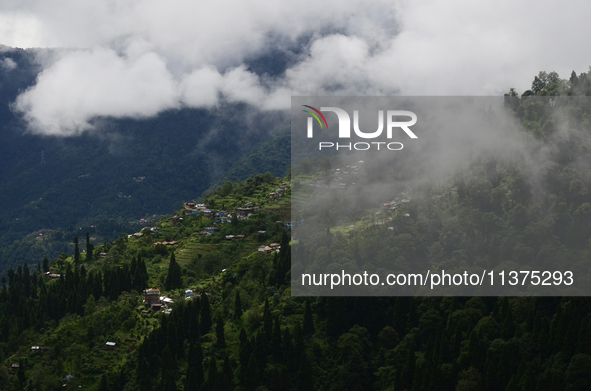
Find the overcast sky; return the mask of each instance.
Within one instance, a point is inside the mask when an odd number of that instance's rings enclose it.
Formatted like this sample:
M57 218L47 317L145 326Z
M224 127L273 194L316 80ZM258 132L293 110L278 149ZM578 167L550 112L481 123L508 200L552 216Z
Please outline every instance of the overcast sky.
M290 95L500 95L515 86L520 93L529 88L534 75L541 71L556 71L565 79L571 71L586 72L591 64L591 55L584 40L591 35L591 24L587 21L591 6L589 2L511 1L478 2L465 0L385 1L378 0L362 1L355 0L279 2L275 0L242 1L226 0L212 2L188 0L96 0L91 2L68 0L3 0L0 5L0 44L23 48L59 48L58 55L43 59L44 69L33 87L20 95L13 106L27 118L32 131L48 134L75 134L90 127L88 120L96 116L147 117L170 108L215 106L221 100L246 102L262 109L289 109ZM245 64L258 56L283 51L292 53L286 70L278 75L257 74ZM15 65L8 61L0 67L0 72L10 72Z

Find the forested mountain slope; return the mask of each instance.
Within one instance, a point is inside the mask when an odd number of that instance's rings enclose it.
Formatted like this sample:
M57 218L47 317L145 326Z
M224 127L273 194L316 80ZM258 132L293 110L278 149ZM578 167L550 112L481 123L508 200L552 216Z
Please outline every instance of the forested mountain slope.
M149 230L92 249L80 238L72 255L11 271L0 295L0 346L2 354L0 377L7 390L54 390L66 386L98 390L372 390L581 390L591 386L591 310L587 298L566 298L358 297L292 297L288 286L290 257L289 240L281 219L289 216L290 190L276 200L268 203L268 193L282 184L282 180L262 175L208 196L208 204L227 211L250 202L263 208L248 219L219 224L220 233L204 235L213 220L183 209L159 224L156 231ZM143 302L143 289L159 288L168 309L153 313ZM280 252L258 252L258 245L268 245L278 243ZM246 235L242 241L227 240L225 235ZM60 274L59 278L44 276L45 270ZM333 243L338 246L340 234L335 234ZM79 253L87 248L92 257Z
M121 119L99 118L95 120L96 130L74 137L53 137L33 135L26 131L26 123L9 108L18 94L33 83L39 68L35 61L40 51L4 48L0 53L0 62L11 60L12 68L0 67L0 130L2 137L0 152L0 247L5 247L33 232L44 229L63 229L94 226L105 220L126 222L158 214L169 214L184 201L201 197L203 192L224 178L227 171L235 168L240 159L259 152L265 143L271 146L263 156L246 165L241 165L240 175L231 177L241 179L268 171L275 175L284 175L289 162L289 153L283 142L281 150L275 149L275 132L287 123L285 112L260 113L248 106L239 104L223 104L212 110L184 109L168 111L149 119ZM0 270L24 261L35 262L24 253L16 254L5 248L0 264ZM107 233L106 239L112 240L119 236L121 230Z
M207 196L203 208L190 204L150 228L95 247L81 235L67 255L10 270L0 293L0 382L9 390L54 390L66 387L100 390L470 390L585 390L591 388L591 308L588 297L291 297L290 281L291 248L295 251L354 253L357 239L390 235L396 254L411 261L426 257L442 263L510 264L514 256L552 263L565 258L580 257L582 269L589 261L591 226L588 149L590 108L583 100L560 101L560 96L585 96L586 73L566 81L541 73L534 81L532 92L519 96L512 91L506 95L506 105L544 150L547 161L538 176L532 176L515 161L503 162L483 156L443 184L414 190L407 206L411 213L394 217L389 225L368 224L351 234L340 229L336 220L319 240L324 249L311 242L290 243L290 233L285 223L291 221L292 186L305 184L316 171L338 167L339 161L311 162L295 168L292 179L259 175L238 183L225 183ZM157 288L167 308L155 313L141 302L145 288ZM237 219L238 211L252 211L248 219ZM546 98L537 101L527 98L534 94ZM564 123L558 114L571 112Z

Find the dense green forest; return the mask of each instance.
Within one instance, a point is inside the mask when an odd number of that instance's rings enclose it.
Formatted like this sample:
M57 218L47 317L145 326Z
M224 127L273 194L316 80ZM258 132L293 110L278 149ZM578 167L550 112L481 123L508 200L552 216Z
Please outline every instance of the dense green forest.
M8 270L0 295L0 383L8 390L51 390L66 387L99 390L482 390L591 390L591 307L587 297L296 297L291 295L291 251L314 248L311 241L293 243L285 223L291 221L292 187L304 185L315 173L343 163L338 161L308 162L294 168L286 179L263 174L238 182L225 182L207 194L203 202L214 212L230 212L231 222L220 223L188 206L148 228L100 245L79 231L67 254ZM560 262L561 257L578 258L583 268L590 258L591 201L589 194L589 123L591 108L584 99L560 101L563 96L585 96L589 90L589 75L581 74L565 81L552 74L540 73L522 96L511 90L505 97L506 106L540 145L549 145L539 187L531 187L531 175L516 162L489 158L476 160L445 183L415 191L408 205L409 219L392 218L392 230L385 230L397 252L411 261L419 260L497 265L528 257L534 262ZM371 224L350 234L339 227L345 222L336 219L320 240L328 254L340 248L350 252L358 239L376 237L382 227ZM145 288L157 288L174 302L154 314L142 302ZM260 206L248 219L237 219L238 208ZM272 245L280 251L259 251L259 247ZM562 111L570 113L565 122L560 120ZM531 100L532 95L548 98Z

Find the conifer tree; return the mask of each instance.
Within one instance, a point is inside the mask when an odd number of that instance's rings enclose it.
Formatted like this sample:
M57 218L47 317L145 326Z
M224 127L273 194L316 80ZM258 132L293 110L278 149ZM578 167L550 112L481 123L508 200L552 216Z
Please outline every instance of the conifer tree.
M19 361L19 366L17 372L17 376L19 383L23 386L25 385L26 379L24 364L21 358Z
M209 300L206 293L202 293L201 303L200 320L199 324L200 326L200 331L201 335L208 334L212 326L212 322L211 311Z
M246 390L253 390L257 388L260 382L258 365L254 354L251 354L249 359L248 366L243 379L241 379L241 386Z
M272 336L271 340L272 350L274 356L279 362L282 358L282 354L283 350L281 335L281 330L278 316L276 316L274 323Z
M216 335L217 339L216 346L220 348L222 348L226 347L225 333L224 328L224 323L223 318L222 316L218 316L216 324Z
M166 290L178 289L182 287L182 271L180 266L176 261L174 252L171 254L168 272L165 282L165 286Z
M300 357L304 350L305 346L303 332L299 322L297 322L294 328L293 344L295 357Z
M23 278L22 276L23 285L26 297L30 297L31 293L31 280L29 268L26 262L23 269Z
M508 308L506 312L505 318L503 323L502 325L501 332L503 339L507 340L511 338L515 335L515 327L513 319L512 312L510 308Z
M267 299L265 299L263 318L263 328L269 340L272 334L273 321L271 313L269 307L269 303Z
M289 370L293 372L294 366L293 367L294 350L292 337L289 331L289 327L285 327L282 338L283 352L284 361L287 365Z
M136 370L137 383L138 383L140 391L152 391L151 380L151 374L148 362L144 356L140 354L138 357L138 366Z
M305 352L303 352L301 360L301 366L298 375L298 379L299 379L297 387L297 391L306 391L314 389L314 380L312 368L310 361Z
M250 345L250 342L246 336L244 329L240 329L240 349L238 352L238 359L240 363L240 373L243 374L245 373L248 367L248 361L252 353L252 349Z
M74 263L75 265L79 265L80 263L80 255L78 243L78 238L79 237L75 236L74 241L75 246L74 253Z
M105 374L104 373L101 377L99 386L98 390L101 391L109 391L109 389L107 381Z
M184 391L199 391L198 384L196 379L196 375L193 368L189 365L188 367L187 365L187 371L185 379Z
M233 371L231 367L229 358L226 356L223 363L223 374L222 379L220 383L220 389L223 390L232 390L234 385L234 375Z
M207 381L209 385L209 390L213 391L217 391L219 387L219 379L217 365L215 357L211 356L210 359L208 374Z
M199 386L203 383L204 379L203 362L203 353L200 342L190 344L187 359L188 368L188 372L192 372L191 385L187 390L191 389L198 390ZM187 377L186 388L189 383L188 379L189 375L187 373Z
M289 237L286 230L284 230L280 242L280 251L278 257L276 257L276 263L275 284L279 287L287 283L286 276L289 271L291 267L291 255L289 243Z
M89 233L87 230L86 235L86 260L87 262L92 260L93 258L94 245L91 243Z
M234 319L238 319L241 317L242 313L242 306L240 297L240 293L238 289L236 290L236 294L234 306Z
M177 389L175 379L173 374L171 370L167 370L163 373L162 380L160 390L165 391L177 391Z
M309 300L306 300L304 316L303 323L303 335L308 336L315 334L315 330L311 308Z

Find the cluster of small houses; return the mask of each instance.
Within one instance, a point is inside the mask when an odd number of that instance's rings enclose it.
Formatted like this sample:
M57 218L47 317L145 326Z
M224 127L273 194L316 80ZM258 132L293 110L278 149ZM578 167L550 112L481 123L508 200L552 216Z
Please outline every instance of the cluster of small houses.
M387 210L394 210L399 209L400 204L406 204L410 202L411 201L405 198L405 193L400 193L395 199L389 202L383 203L382 207Z
M259 246L258 249L259 252L263 252L267 254L272 252L274 251L278 253L280 252L280 250L281 246L277 243L272 243L268 245L269 246L265 245Z
M289 187L284 183L282 183L279 188L275 189L275 191L269 193L269 197L270 201L273 201L284 195L286 195L285 194Z
M172 308L167 307L175 301L169 297L165 296L161 296L160 290L156 288L150 288L143 291L144 297L143 301L145 305L149 307L153 312L157 312L161 310L168 314L168 313L172 312ZM185 290L185 300L192 300L196 297L200 297L202 295L199 293L195 293L190 289ZM143 313L148 313L150 312L144 309ZM209 295L208 293L205 294Z
M406 198L405 193L400 193L395 199L389 202L387 202L382 205L383 209L397 212L399 210L400 206L406 204L410 203L410 200ZM392 218L388 218L388 219L383 222L386 223L392 221ZM410 217L409 213L404 213L405 218L406 217ZM376 215L382 213L380 212L376 212ZM388 228L392 230L392 227Z
M232 213L224 210L219 211L215 211L206 208L205 204L198 204L190 202L185 204L185 213L188 215L197 215L201 214L208 218L214 218L216 223L231 223L233 218ZM252 214L261 210L261 206L255 206L251 201L242 207L236 208L234 215L238 220L248 220Z
M401 206L410 202L410 200L406 198L404 193L400 193L394 200L381 204L380 205L383 211L392 211L397 214ZM375 223L379 225L391 223L393 219L391 217L387 217L384 219L379 220L382 214L382 211L378 211L373 214L375 215L374 222L377 218L378 222ZM410 217L410 214L404 212L403 217ZM351 230L355 228L355 225L350 225L349 228ZM389 225L388 229L393 231L393 227ZM364 220L371 219L371 217L365 217Z
M161 232L161 228L159 227L149 227L147 226L143 228L140 231L133 234L128 234L128 238L131 238L132 236L139 239L140 238L144 236L144 232L150 231L153 232Z
M208 218L214 218L217 223L231 223L232 219L231 213L223 210L216 212L206 207L205 204L198 204L191 202L189 202L184 205L186 215L198 215L200 214Z
M144 302L153 312L157 312L164 308L165 313L169 313L173 310L167 306L175 302L172 299L166 296L160 296L160 290L155 288L150 288L143 291L144 297ZM141 311L146 313L149 311Z
M334 168L328 171L330 174L330 180L322 179L318 180L314 182L310 182L309 185L313 187L334 188L345 188L349 185L355 185L355 179L358 173L360 166L364 164L364 160L358 161L358 165L348 165L343 168Z

